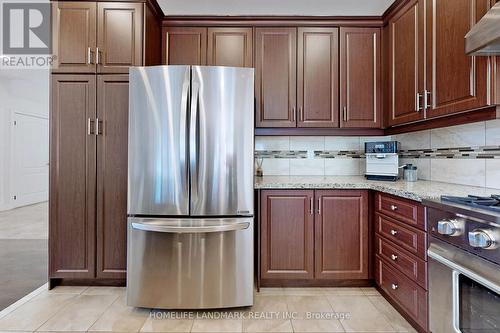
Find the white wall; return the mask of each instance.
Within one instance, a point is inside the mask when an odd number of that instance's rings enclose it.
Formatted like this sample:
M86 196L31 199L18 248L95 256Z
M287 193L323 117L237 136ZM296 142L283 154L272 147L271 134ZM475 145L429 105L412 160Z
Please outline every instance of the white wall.
M15 113L19 113L48 119L49 115L49 71L40 69L34 70L7 70L1 69L0 74L0 170L0 210L4 210L12 208L15 204L12 199L13 191L12 184L15 184L15 173L13 169L12 148L13 148L12 135L13 118ZM48 138L31 147L34 151L48 151Z

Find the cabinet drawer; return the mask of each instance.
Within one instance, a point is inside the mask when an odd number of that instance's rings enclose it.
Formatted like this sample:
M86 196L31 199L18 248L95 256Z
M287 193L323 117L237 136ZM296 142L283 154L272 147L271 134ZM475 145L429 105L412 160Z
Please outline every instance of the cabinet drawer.
M422 288L402 274L397 272L397 270L391 269L389 265L377 258L375 270L376 276L376 282L379 287L413 319L418 324L425 329L427 328L427 303L428 293Z
M423 230L426 230L424 207L417 202L392 196L387 194L377 193L376 198L376 211L384 214L390 217L392 217L400 221Z
M376 230L378 234L393 242L413 254L423 259L426 259L426 242L427 234L424 232L411 227L403 226L403 224L397 221L385 217L377 213L376 216Z
M427 289L427 263L421 259L414 256L399 248L394 244L386 240L379 236L376 236L376 253L378 257L390 264L424 288Z

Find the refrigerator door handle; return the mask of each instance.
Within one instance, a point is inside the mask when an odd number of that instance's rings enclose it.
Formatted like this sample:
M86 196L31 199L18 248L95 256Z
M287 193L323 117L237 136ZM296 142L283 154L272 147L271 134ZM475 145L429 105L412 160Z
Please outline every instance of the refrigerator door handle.
M230 224L211 226L198 226L194 227L190 226L180 226L164 225L143 223L137 222L132 222L132 228L138 230L155 232L170 233L205 233L222 232L244 230L249 228L250 224L249 222L246 222Z
M199 89L199 84L196 82L192 82L191 110L189 132L190 132L189 139L190 143L189 145L190 163L191 185L192 195L197 197L198 187L198 148L197 125L197 120Z
M188 113L188 98L190 82L190 73L189 69L186 69L182 90L181 100L180 133L179 132L180 139L180 160L181 166L183 170L187 170L187 164L186 162L188 158L187 153L187 131L186 129L188 125L187 115ZM187 187L189 183L189 171L185 171L185 174L183 187L187 192Z

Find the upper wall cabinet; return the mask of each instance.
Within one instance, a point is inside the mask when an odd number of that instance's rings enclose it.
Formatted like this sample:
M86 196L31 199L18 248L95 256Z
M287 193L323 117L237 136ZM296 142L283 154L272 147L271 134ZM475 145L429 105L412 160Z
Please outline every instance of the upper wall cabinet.
M139 3L123 3L105 2L97 4L97 22L98 26L97 43L98 50L96 55L98 72L103 73L128 73L128 67L142 65L143 19L143 4Z
M162 41L163 59L164 64L175 65L206 65L207 28L177 27L164 27Z
M253 67L253 28L223 28L208 28L208 35L207 58L207 65L229 66L238 67Z
M298 35L297 51L298 55L297 86L298 121L296 127L338 127L339 113L339 106L338 87L339 81L338 58L338 28L298 28Z
M53 51L56 56L56 63L53 69L54 72L91 73L96 71L95 58L96 36L96 11L97 5L93 2L53 2L52 6L53 10Z
M488 57L472 57L465 54L465 35L472 27L487 12L489 0L426 0L427 16L426 28L427 34L427 48L426 52L427 70L426 90L430 93L427 109L427 117L434 117L482 107L488 105L487 73L488 69Z
M395 125L414 121L424 119L424 113L421 106L422 98L421 93L424 89L423 73L424 69L424 5L423 0L413 0L396 14L389 22L389 62L388 66L389 76L388 90L389 89L388 113L387 121L388 125Z
M142 66L143 9L144 5L140 3L86 2L53 2L53 39L54 53L57 58L52 71L56 73L128 73L128 66Z
M341 119L340 126L346 128L381 128L382 91L381 76L381 30L378 28L340 28L340 93Z
M296 127L296 70L296 48L297 32L296 28L255 28L255 86L256 108L256 121L257 127Z

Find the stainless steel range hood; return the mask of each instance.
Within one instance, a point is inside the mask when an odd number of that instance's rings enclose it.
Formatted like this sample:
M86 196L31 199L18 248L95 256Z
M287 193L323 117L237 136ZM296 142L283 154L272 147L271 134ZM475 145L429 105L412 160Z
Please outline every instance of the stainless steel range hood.
M500 2L492 7L477 24L475 24L465 37L465 50L468 55L488 56L493 55L500 55Z

